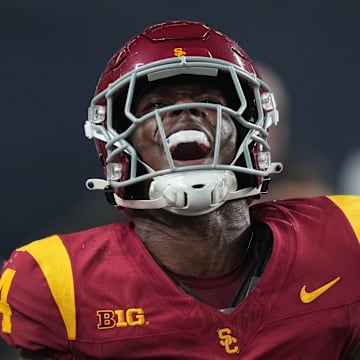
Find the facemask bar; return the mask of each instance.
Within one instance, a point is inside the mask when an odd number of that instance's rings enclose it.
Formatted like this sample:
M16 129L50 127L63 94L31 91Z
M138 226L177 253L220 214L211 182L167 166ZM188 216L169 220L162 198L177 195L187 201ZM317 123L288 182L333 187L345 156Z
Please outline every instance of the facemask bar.
M276 105L272 94L268 86L261 80L238 67L222 60L198 57L182 57L163 60L143 66L120 78L99 94L92 100L89 110L89 118L85 125L85 133L88 138L95 138L105 142L108 155L106 161L109 167L120 153L125 152L130 160L129 173L125 181L119 181L108 176L106 183L114 188L126 186L155 177L177 172L214 169L225 170L258 176L267 176L272 173L281 171L279 163L271 163L269 157L261 169L255 169L250 151L250 143L259 143L265 154L269 152L269 146L267 141L268 135L267 129L278 121ZM136 81L141 78L156 80L175 75L190 74L216 76L219 71L230 74L236 92L240 102L239 108L235 110L218 104L193 103L168 106L146 114L141 117L136 117L131 111L131 106L133 102ZM166 136L162 124L161 115L166 112L193 108L198 108L214 110L217 112L217 125L215 137L214 159L212 164L176 167L174 163L166 141ZM126 139L139 124L153 117L156 119L162 143L169 165L168 169L155 171L141 161L136 151ZM249 129L239 147L231 164L219 164L222 112L228 113L240 126ZM118 134L113 125L113 99L125 87L127 91L124 114L130 125L126 130ZM248 105L239 77L249 83L253 89L257 114L257 120L253 123L247 120L242 116ZM142 163L149 173L141 175L137 174L137 163ZM246 167L235 164L242 154L244 158ZM106 98L106 126L104 126L105 117L104 107L100 105Z

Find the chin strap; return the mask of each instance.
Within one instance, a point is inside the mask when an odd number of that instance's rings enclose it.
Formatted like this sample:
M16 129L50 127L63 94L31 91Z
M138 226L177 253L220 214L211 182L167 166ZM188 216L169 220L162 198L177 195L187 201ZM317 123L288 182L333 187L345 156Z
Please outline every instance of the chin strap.
M258 188L250 187L241 189L237 189L237 180L235 175L232 171L226 170L198 170L179 172L154 177L149 188L149 199L130 200L121 198L114 192L113 188L109 182L103 179L88 179L86 183L87 188L91 190L104 190L108 202L113 205L127 208L140 209L163 209L172 213L185 216L197 216L207 214L218 208L227 201L241 198L245 198L259 195L263 189L261 184ZM281 168L280 163L272 163L269 173L278 172Z
M164 198L167 203L165 210L181 215L190 216L196 216L208 213L214 210L227 201L230 193L236 190L237 186L237 181L233 172L222 170L214 170L208 171L195 170L184 172L174 173L155 177L150 185L149 194L150 199Z
M114 192L113 188L106 180L102 179L88 179L86 182L86 187L90 190L104 190L107 201L112 205L135 209L158 209L163 208L167 205L167 201L163 198L160 197L156 199L146 200L125 200L120 197Z
M103 190L107 200L111 205L136 209L162 209L177 214L187 216L199 216L210 212L218 208L227 201L242 197L254 196L259 193L259 189L255 188L248 188L236 190L237 184L236 177L231 171L217 170L209 171L194 171L171 174L155 177L150 186L149 193L150 200L129 200L123 199L115 193L112 186L104 179L88 179L86 185L89 190Z

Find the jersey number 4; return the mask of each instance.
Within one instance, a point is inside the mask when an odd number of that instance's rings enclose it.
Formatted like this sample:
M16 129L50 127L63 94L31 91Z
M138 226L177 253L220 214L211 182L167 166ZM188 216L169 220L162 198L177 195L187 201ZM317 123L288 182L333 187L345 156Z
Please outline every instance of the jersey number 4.
M0 279L0 311L3 315L2 322L2 332L10 334L11 332L11 318L12 312L7 300L12 281L16 272L14 269L7 268L3 273Z

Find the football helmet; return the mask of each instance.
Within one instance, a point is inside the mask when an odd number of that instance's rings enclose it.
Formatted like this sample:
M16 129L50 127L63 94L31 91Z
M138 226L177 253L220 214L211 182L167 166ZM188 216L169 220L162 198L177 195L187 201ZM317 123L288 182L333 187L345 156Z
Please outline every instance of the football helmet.
M152 209L161 208L177 214L193 216L205 214L217 208L229 200L256 196L265 190L270 174L282 171L282 163L271 163L268 133L269 126L278 123L278 112L273 94L256 69L252 61L238 44L225 35L201 23L192 21L170 21L149 27L129 41L111 57L99 79L94 96L88 110L88 118L85 124L85 135L94 141L107 179L87 179L87 188L105 190L108 200L118 208ZM177 76L187 76L208 77L223 82L227 94L237 99L235 107L209 103L189 103L172 105L154 109L142 116L136 116L133 110L136 96L152 83ZM166 134L162 125L162 116L167 112L201 107L217 111L217 127L213 143L209 144L202 134L197 131L186 131L180 134ZM145 163L128 137L141 123L155 118L168 165L168 169L156 170ZM211 147L212 164L201 164L177 165L169 143L191 142ZM238 140L235 156L230 163L223 163L219 160L222 116L225 112L229 114L238 129L247 130Z

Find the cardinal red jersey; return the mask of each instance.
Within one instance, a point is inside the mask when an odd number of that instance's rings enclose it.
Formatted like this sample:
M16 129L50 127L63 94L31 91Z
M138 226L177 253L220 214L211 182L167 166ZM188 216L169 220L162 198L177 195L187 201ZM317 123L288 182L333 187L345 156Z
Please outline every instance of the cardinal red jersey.
M230 359L328 359L343 359L360 341L360 197L337 196L260 203L250 208L253 221L265 223L271 230L273 237L273 250L265 271L256 286L248 296L227 315L199 301L182 291L156 263L132 229L131 224L119 223L67 235L56 235L33 242L16 250L4 266L1 279L1 335L8 344L34 350L45 348L54 349L53 359Z

